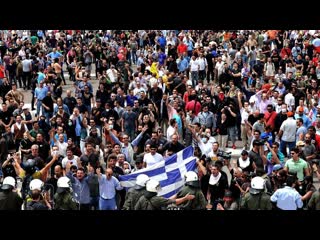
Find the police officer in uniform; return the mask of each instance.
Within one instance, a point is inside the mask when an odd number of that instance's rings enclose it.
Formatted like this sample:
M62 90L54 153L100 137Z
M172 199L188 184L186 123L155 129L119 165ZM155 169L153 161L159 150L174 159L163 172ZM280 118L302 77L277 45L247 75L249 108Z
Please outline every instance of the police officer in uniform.
M51 205L48 200L48 195L44 195L42 194L44 183L39 179L33 179L30 183L29 187L30 189L30 194L27 196L26 201L26 210L51 210Z
M4 179L1 189L2 189L2 192L0 192L0 210L21 210L21 209L23 202L22 198L13 190L16 188L16 181L13 177L9 176Z
M57 191L55 195L54 196L54 203L55 201L54 209L57 210L79 210L79 204L73 196L72 193L72 187L70 179L67 177L60 177L57 182Z
M149 178L148 176L144 174L141 174L137 176L136 181L136 186L130 188L126 195L126 197L123 208L121 209L126 210L134 210L134 208L136 204L140 198L146 191L146 184L148 180L149 182Z
M272 208L272 204L270 200L270 195L268 195L265 191L265 180L261 177L257 176L259 177L254 177L251 182L251 187L244 197L241 202L241 210L271 210Z
M206 209L206 205L207 203L205 198L202 192L200 187L200 183L198 179L198 175L194 171L190 171L185 174L185 185L177 194L177 198L180 198L186 196L187 194L191 194L195 196L195 198L185 203L180 205L179 207L185 210L201 210Z
M187 195L181 198L173 199L169 199L159 196L157 196L159 190L160 191L161 190L160 183L154 179L150 179L147 183L146 186L146 190L147 190L140 198L135 206L135 210L158 210L167 209L167 206L173 203L177 204L178 205L186 201L194 199L196 197L193 195L187 194Z

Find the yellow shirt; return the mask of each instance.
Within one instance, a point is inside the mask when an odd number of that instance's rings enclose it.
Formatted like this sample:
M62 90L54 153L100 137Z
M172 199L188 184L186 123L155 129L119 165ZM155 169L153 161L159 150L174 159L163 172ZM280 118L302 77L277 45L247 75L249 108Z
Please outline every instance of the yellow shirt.
M157 66L159 64L157 62L153 62L150 68L150 72L152 73L156 73L155 79L156 77L158 79L159 78Z

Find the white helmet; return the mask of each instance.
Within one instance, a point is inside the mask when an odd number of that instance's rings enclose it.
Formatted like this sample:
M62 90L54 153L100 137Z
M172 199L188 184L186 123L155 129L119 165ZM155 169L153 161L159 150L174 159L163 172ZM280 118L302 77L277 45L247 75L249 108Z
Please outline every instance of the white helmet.
M197 173L196 173L193 171L188 171L185 175L185 181L187 182L198 181L198 177Z
M13 177L9 176L7 176L3 181L2 189L5 190L7 190L11 188L15 188L16 182L16 181Z
M141 174L137 176L136 180L136 184L142 187L145 187L148 180L149 182L150 178L145 174Z
M150 192L154 192L156 193L161 189L159 181L152 179L150 179L146 184L146 190Z
M33 179L30 183L29 188L30 186L30 190L37 190L41 191L44 184L40 179Z
M62 177L60 177L57 182L57 187L63 188L67 188L71 187L71 182L69 178L64 176Z
M263 190L264 190L265 186L265 181L262 177L256 176L258 177L254 177L251 181L251 184L250 193L254 194L258 194L259 193Z

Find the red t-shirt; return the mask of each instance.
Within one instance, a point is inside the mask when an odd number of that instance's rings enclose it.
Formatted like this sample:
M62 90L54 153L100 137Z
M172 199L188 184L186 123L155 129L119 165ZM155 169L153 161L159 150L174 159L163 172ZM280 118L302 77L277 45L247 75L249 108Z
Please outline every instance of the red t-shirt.
M187 46L184 44L179 44L177 48L178 54L183 54L181 53L187 52Z
M0 67L0 79L3 79L5 76L4 67L2 64Z
M188 111L194 110L195 112L196 117L201 110L201 106L200 102L197 101L196 106L195 105L195 100L193 100L189 102L186 105L185 110Z

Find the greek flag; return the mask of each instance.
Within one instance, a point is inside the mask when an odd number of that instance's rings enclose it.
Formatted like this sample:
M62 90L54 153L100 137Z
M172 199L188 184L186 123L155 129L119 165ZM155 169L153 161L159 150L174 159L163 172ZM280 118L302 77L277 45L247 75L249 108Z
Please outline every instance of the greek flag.
M159 181L161 186L161 190L158 194L158 196L162 196L168 198L172 196L178 192L184 184L184 176L187 171L194 171L196 168L196 159L193 155L193 148L194 147L190 146L164 160L149 167L142 169L131 174L125 175L120 176L120 184L124 187L134 187L136 178L140 174L146 174L151 178Z

